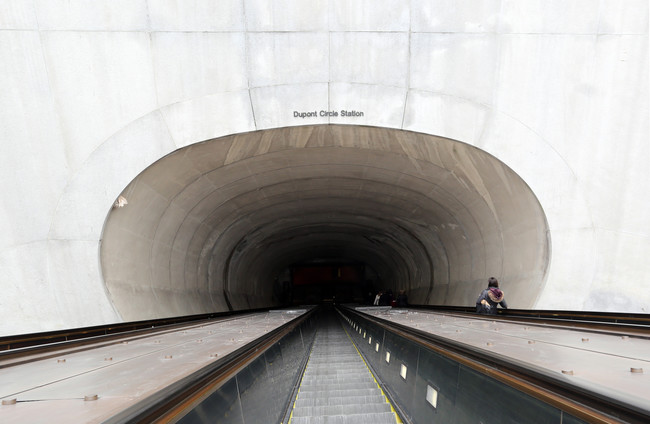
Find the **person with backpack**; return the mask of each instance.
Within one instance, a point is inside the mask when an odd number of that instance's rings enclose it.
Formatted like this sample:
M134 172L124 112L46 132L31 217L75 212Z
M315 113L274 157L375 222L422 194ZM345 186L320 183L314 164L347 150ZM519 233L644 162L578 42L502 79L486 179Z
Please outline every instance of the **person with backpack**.
M476 312L480 314L489 314L496 315L498 305L501 305L502 308L507 309L507 305L503 291L500 290L498 280L494 277L490 277L488 280L488 288L483 290L476 301Z

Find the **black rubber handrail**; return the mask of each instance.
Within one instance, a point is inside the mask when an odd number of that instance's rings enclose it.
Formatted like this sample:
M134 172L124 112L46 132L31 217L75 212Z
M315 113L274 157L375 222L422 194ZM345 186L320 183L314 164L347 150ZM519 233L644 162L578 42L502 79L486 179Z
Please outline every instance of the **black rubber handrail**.
M423 311L454 314L460 314L477 318L511 321L537 325L577 328L587 331L615 334L625 334L645 338L650 338L650 315L646 314L620 313L592 312L570 311L542 310L498 309L497 315L479 315L471 308L463 307L409 306L409 308Z
M221 312L165 318L109 324L52 331L5 336L0 337L0 355L7 351L45 345L75 341L110 335L127 333L140 330L146 330L179 324L181 325L224 317L236 316L247 313L252 313L269 310L268 308Z
M499 308L496 316L505 317L544 318L571 321L580 321L622 324L647 326L650 327L650 314L621 312L582 311L560 310L510 309L503 309ZM409 305L410 308L436 311L440 311L467 313L475 313L475 307L438 305Z
M185 324L195 321L208 320L216 318L258 312L269 309L262 308L240 311L216 312L212 313L128 322L85 327L53 331L14 335L0 337L0 354L5 351L35 346L73 341L114 334L127 333L132 331L155 328L177 324ZM646 326L650 329L650 314L571 311L545 310L499 309L498 317L506 318L511 317L537 319L552 319L558 322L562 320L571 322L576 321L598 322ZM467 313L474 313L474 307L458 306L430 305L409 305L409 308L436 311L441 311Z

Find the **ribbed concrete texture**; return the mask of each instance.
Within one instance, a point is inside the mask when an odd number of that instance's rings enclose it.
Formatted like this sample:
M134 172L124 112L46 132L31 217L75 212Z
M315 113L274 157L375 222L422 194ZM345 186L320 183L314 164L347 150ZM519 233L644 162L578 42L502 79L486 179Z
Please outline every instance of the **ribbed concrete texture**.
M366 264L385 288L406 290L410 298L427 303L471 305L490 275L499 278L510 307L649 312L650 238L648 166L650 162L648 0L515 1L511 0L222 0L95 0L1 0L0 11L0 335L177 315L281 305L282 297L273 285L285 265L299 261L340 259Z
M412 304L468 304L486 284L485 275L499 275L507 284L509 302L522 308L532 308L545 280L550 250L546 217L538 201L524 181L494 157L476 148L447 139L397 130L337 125L325 125L261 131L213 140L173 152L147 169L121 193L130 203L109 213L102 236L101 259L106 286L114 304L126 319L143 319L150 315L199 313L231 307L238 310L267 306L277 295L277 276L291 264L316 258L347 258L363 263L379 275L378 288L405 289Z
M350 339L334 316L330 315L318 329L310 356L291 415L290 424L352 424L356 423L379 424L395 424L398 420L386 398Z

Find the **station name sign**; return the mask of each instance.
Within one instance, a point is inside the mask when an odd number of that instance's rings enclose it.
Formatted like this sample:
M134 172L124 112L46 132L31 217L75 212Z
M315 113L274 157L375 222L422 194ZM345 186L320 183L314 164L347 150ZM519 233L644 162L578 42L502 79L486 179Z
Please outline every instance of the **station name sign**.
M331 111L323 110L317 111L293 111L293 117L302 119L306 118L319 117L364 117L364 111L349 110Z

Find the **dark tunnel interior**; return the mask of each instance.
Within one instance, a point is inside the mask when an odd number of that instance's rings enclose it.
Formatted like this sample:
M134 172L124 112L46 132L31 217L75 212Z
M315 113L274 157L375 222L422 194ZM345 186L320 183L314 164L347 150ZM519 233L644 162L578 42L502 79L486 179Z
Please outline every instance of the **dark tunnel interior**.
M509 301L523 308L532 306L546 279L550 250L547 221L537 198L524 181L506 165L480 149L454 140L395 129L339 125L316 125L257 131L209 140L179 149L149 166L122 191L127 206L111 208L105 220L100 251L103 280L115 308L125 320L272 307L328 301L365 302L377 290L405 291L412 304L471 305L488 277L494 275L509 281Z

